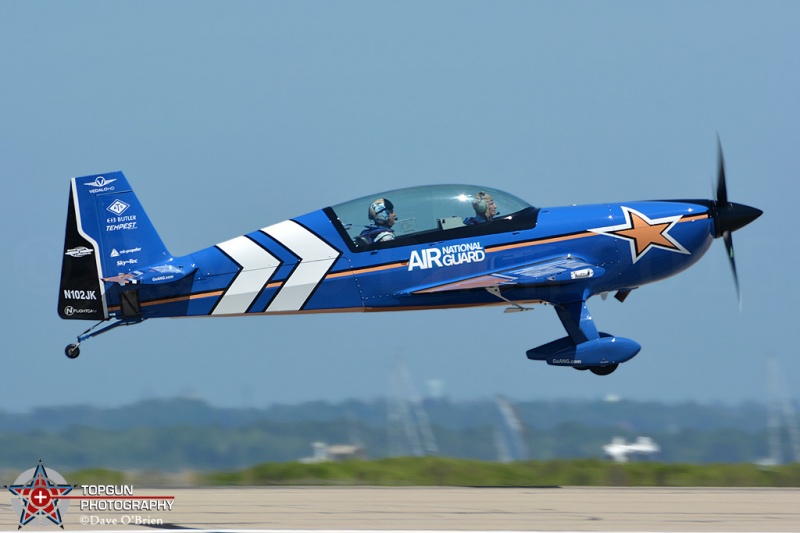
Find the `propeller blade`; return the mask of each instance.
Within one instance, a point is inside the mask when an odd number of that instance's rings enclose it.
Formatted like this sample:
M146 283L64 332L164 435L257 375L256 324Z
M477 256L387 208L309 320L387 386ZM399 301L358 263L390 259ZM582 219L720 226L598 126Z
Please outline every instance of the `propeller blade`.
M735 259L732 237L732 232L745 226L760 216L763 212L756 208L741 204L729 202L725 174L724 156L719 135L717 135L718 149L718 171L715 195L715 200L712 207L712 213L715 225L715 238L723 237L724 242L734 280L740 312L742 308L742 300Z
M727 187L726 184L725 175L724 158L720 139L717 135L718 147L718 171L716 193L715 198L718 204L724 208L728 203Z
M734 281L738 302L741 311L742 304L742 300L736 265L732 237L732 233L726 230L723 234L723 238L729 261Z

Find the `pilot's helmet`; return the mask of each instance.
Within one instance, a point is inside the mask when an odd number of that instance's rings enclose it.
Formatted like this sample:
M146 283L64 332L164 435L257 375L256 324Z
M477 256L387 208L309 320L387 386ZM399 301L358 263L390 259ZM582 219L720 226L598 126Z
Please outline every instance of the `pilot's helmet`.
M389 220L389 218L394 209L392 202L387 199L379 198L370 205L368 213L369 219L380 225L385 225Z
M474 209L477 215L485 215L486 212L490 204L494 201L492 196L484 191L479 191L474 197L472 203Z

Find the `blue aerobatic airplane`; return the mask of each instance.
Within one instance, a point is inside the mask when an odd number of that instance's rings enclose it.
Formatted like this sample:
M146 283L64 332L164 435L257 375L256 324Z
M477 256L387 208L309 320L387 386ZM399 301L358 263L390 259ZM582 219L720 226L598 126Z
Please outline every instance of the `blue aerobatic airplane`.
M613 292L621 302L636 288L671 276L696 263L715 239L723 236L738 290L731 233L759 217L761 210L728 201L721 150L715 200L660 200L537 208L510 194L485 186L455 185L420 186L378 193L286 220L181 257L171 256L121 171L71 179L58 309L62 319L98 321L64 351L69 358L78 357L80 342L119 326L136 324L150 318L360 311L364 312L505 305L508 311L526 311L532 303L552 305L568 335L527 351L527 358L606 375L639 353L639 343L599 331L587 307L588 298Z

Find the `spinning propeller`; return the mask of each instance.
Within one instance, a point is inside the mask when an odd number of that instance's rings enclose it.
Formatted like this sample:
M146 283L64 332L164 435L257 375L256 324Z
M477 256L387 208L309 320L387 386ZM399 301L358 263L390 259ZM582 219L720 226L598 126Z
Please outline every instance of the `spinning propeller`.
M735 260L732 236L732 232L750 223L762 214L762 210L741 204L729 202L725 177L724 160L721 144L718 136L718 172L716 188L712 211L715 224L715 238L722 237L726 248L733 276L739 304L741 308L741 294Z

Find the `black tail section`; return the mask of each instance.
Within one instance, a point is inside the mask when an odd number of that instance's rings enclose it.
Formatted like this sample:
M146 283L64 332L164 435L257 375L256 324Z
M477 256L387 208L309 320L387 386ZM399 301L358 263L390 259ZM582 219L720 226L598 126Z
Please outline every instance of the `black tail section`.
M62 266L58 308L59 316L64 319L102 320L108 318L108 313L103 289L100 250L99 243L82 231L74 186L71 184Z

